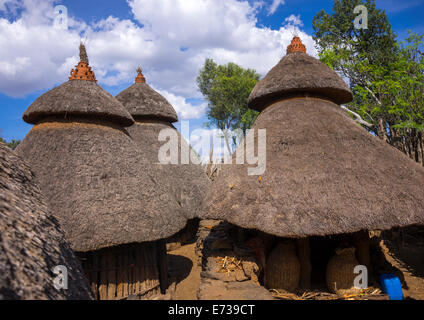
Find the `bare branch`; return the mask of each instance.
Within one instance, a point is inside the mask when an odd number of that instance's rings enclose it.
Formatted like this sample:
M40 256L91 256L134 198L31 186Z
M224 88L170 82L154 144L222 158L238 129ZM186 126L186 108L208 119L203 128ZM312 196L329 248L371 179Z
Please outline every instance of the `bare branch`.
M374 126L374 125L369 123L362 119L362 117L358 114L350 110L346 107L345 106L341 106L341 108L348 112L352 114L356 117L355 121L370 128Z

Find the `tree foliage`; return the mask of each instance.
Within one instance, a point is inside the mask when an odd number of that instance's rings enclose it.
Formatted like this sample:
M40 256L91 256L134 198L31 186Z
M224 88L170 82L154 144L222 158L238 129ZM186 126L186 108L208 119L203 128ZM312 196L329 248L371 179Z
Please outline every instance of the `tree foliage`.
M349 104L348 108L360 115L363 119L371 124L367 129L424 165L423 155L424 107L424 67L423 44L424 36L410 32L405 42L398 43L385 12L376 8L374 0L335 0L332 14L321 11L314 19L314 36L319 52L320 59L346 79L347 79L354 94L354 101ZM353 22L355 18L354 7L360 4L365 5L368 9L368 29L355 30Z
M260 75L253 69L245 69L233 63L229 63L225 65L219 65L211 59L206 59L205 64L199 72L197 79L197 83L200 90L208 102L207 116L209 121L206 125L218 127L225 134L229 130L240 129L245 133L251 126L255 120L258 114L257 112L248 108L248 98L253 88L259 80Z
M0 137L0 142L1 142L7 145L10 149L14 150L19 145L21 141L19 140L12 139L10 142L5 141L4 139Z

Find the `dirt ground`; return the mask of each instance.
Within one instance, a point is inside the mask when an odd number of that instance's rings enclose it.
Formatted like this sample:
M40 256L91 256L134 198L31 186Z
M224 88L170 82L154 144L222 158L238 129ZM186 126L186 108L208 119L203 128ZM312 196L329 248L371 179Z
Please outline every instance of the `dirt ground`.
M191 244L185 245L178 249L168 253L169 269L170 278L174 278L176 281L176 288L174 296L174 300L197 300L197 293L201 280L201 267L197 265L197 256L195 252L195 243Z
M414 227L410 227L403 230L395 230L392 232L383 233L382 237L383 241L379 242L386 259L395 269L395 273L402 275L404 296L408 299L424 300L424 228Z

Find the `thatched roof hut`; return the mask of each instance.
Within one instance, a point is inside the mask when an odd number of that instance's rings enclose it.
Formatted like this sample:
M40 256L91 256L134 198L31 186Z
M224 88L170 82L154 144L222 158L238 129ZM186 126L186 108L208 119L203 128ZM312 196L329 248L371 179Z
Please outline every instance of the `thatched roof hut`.
M307 54L299 39L295 38L285 57L256 85L249 99L250 107L261 112L253 127L257 136L257 129L266 129L266 172L260 177L247 175L247 164L227 166L210 188L205 202L204 217L226 220L243 228L256 229L279 237L298 238L357 232L361 230L388 229L393 227L424 223L424 169L393 147L371 135L354 121L338 105L352 100L352 93L336 73L314 58Z
M286 272L297 268L281 265L281 261L300 261L300 278L295 278L303 288L311 288L312 270L324 270L327 264L326 279L332 288L347 289L354 285L350 281L354 273L351 261L370 267L370 244L367 230L381 230L416 224L424 224L424 169L399 151L366 131L345 113L339 106L352 100L352 93L340 77L321 62L306 54L306 49L297 36L287 50L287 54L254 88L249 98L249 107L261 112L252 128L257 142L259 129L266 129L266 171L260 176L248 175L248 164L224 166L219 176L210 187L201 216L207 218L225 220L239 227L264 232L248 242L257 252L257 258L266 272L277 273L280 288L286 289L297 273L291 272L288 278ZM336 246L352 246L356 256L342 262L337 254L329 262L338 261L339 268L333 269L326 259L334 255L332 238L339 242ZM276 246L265 261L266 251L273 248L268 235L279 237L271 241L279 241L282 246L289 238L297 239L297 255L291 254L292 260ZM271 287L268 274L266 285ZM330 239L326 235L336 235ZM240 149L242 145L236 151L235 158Z
M123 104L134 119L136 123L127 129L131 136L138 145L139 149L147 160L153 163L159 163L158 156L160 147L164 143L157 140L161 130L170 128L174 130L178 136L179 142L178 147L179 159L181 159L182 144L184 144L184 150L189 150L186 140L181 136L172 124L178 121L178 116L171 104L166 99L147 84L140 68L137 68L138 74L133 85L126 89L116 96L117 100ZM171 164L163 166L168 174L165 182L174 189L174 191L181 204L185 216L189 219L195 218L201 206L209 184L209 180L204 169L199 165L191 164L180 164Z
M0 271L0 299L61 299L92 299L90 287L82 271L80 263L66 242L62 231L57 221L48 211L43 196L35 183L33 174L28 166L0 141ZM56 290L53 280L56 276L53 272L54 268L59 265L67 267L68 273L68 290Z
M133 118L117 100L98 85L87 59L84 46L80 46L81 60L67 82L49 91L38 98L24 114L24 120L35 125L16 150L29 163L35 172L41 188L47 198L49 206L63 227L67 239L75 252L90 252L122 245L155 241L166 238L180 231L186 225L186 218L182 215L178 201L163 183L166 177L161 167L147 161L143 158L124 126L129 126L134 122Z

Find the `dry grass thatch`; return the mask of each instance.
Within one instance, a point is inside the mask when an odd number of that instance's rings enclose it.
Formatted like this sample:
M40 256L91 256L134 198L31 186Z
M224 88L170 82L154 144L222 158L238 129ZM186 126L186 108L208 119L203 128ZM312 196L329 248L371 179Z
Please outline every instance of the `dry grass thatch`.
M122 103L126 107L128 111L135 119L146 118L159 119L173 123L178 121L178 116L171 104L161 95L150 87L147 83L136 83L126 89L116 96L116 99Z
M69 81L45 93L35 100L25 112L23 116L24 121L31 124L35 124L47 117L55 116L59 119L65 120L77 116L99 120L105 120L113 122L123 126L129 126L133 124L134 120L126 110L114 97L104 90L95 82L83 80Z
M84 252L124 244L158 240L175 234L185 226L186 219L181 212L181 208L174 194L170 193L168 187L162 182L167 180L166 172L162 167L141 157L134 142L126 131L118 126L108 122L85 123L83 119L74 119L74 122L60 122L36 125L17 148L17 152L25 158L35 172L41 188L46 196L50 207L63 227L67 238L74 250Z
M157 163L166 173L166 178L162 181L176 196L181 206L185 216L189 219L195 218L198 214L198 210L202 206L202 202L209 185L209 180L202 166L193 164L181 164L181 154L182 150L189 150L188 143L182 137L174 127L171 122L179 121L177 115L173 107L158 93L145 83L136 83L116 96L116 97L127 109L137 122L127 130L137 145L143 158L152 163ZM159 133L165 129L174 129L179 142L178 141L179 164L160 166L158 158L159 150L163 143L158 140Z
M268 72L268 73L254 88L249 98L249 107L258 111L262 111L270 104L277 101L284 96L303 96L303 95L324 97L338 104L346 103L351 101L353 97L351 92L345 83L335 72L319 61L305 53L298 52L285 55L278 64Z
M351 293L346 292L345 294L333 294L325 292L319 291L309 291L299 292L298 294L275 289L269 290L273 293L273 297L278 299L285 300L388 300L388 296L382 293L380 289L371 287L370 288L355 292Z
M244 228L257 229L276 236L293 238L348 233L364 230L383 230L398 226L424 224L424 199L422 190L424 183L424 169L399 151L367 132L344 113L337 105L325 100L309 98L283 100L270 106L259 115L253 127L256 134L258 129L267 129L266 171L261 177L261 181L255 176L248 176L247 170L249 164L224 166L220 174L220 178L214 181L205 200L205 207L201 214L203 218L225 220Z
M0 299L91 299L92 296L89 285L83 274L80 264L65 241L63 233L57 221L48 211L41 193L34 181L34 177L28 166L4 145L0 142L0 281ZM56 290L53 285L53 280L55 276L52 271L57 265L62 265L68 268L68 290Z
M243 261L235 257L230 257L227 256L223 257L218 257L218 260L219 268L216 272L230 274L238 270L243 270L242 262Z
M155 164L163 170L166 176L161 183L174 193L180 204L183 213L187 219L192 219L198 216L198 210L200 210L210 182L202 166L193 164L171 164L163 165L159 164L158 156L159 150L163 142L158 141L159 132L164 129L171 128L175 131L179 139L179 146L178 151L181 155L181 143L185 144L188 149L187 143L178 132L170 123L157 121L145 122L138 121L127 130L140 151L140 156L147 161Z

